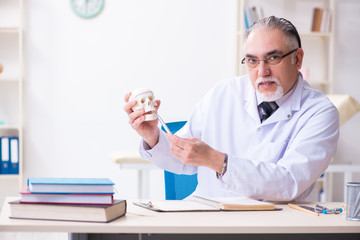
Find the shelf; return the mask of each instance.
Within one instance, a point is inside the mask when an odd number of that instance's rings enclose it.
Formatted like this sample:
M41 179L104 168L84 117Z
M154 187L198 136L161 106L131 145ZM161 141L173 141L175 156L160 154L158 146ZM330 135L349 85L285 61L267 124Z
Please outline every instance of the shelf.
M323 32L306 32L302 33L298 33L300 34L300 37L330 37L331 35L331 33ZM245 36L245 33L238 31L238 36Z
M0 125L0 130L19 130L21 127L18 125L12 125L2 124L4 125Z
M14 83L18 84L19 82L19 76L9 76L3 75L5 76L0 75L0 84L3 83Z
M330 37L331 35L331 33L321 32L310 32L306 33L299 33L300 35L300 37Z
M20 28L18 27L0 27L0 34L7 34L9 33L14 34L12 33L18 34L20 32Z
M0 180L19 180L20 176L17 174L0 174Z

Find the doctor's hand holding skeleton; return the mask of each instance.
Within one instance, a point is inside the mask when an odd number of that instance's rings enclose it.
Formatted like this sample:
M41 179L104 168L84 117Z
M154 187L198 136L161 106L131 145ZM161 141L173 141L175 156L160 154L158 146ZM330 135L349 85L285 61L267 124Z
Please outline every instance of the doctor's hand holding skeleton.
M160 100L155 100L154 96L152 91L147 89L138 89L126 94L124 100L125 101L124 110L128 114L130 126L141 136L148 145L151 150L159 141L159 134L157 110L160 108ZM214 149L199 139L193 138L181 138L170 133L165 134L170 142L170 148L172 155L179 159L185 164L195 166L204 166L214 170L215 171L220 174L224 174L225 169L224 164L225 154Z

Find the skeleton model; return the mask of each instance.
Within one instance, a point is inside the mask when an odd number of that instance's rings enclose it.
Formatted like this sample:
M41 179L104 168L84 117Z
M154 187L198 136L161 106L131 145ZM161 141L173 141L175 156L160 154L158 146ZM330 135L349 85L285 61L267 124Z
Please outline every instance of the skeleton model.
M157 106L154 95L152 91L148 89L141 88L133 91L132 92L129 101L135 100L136 98L137 103L132 109L134 110L133 111L141 109L144 109L145 113L145 121L149 121L154 120L158 118L155 106Z

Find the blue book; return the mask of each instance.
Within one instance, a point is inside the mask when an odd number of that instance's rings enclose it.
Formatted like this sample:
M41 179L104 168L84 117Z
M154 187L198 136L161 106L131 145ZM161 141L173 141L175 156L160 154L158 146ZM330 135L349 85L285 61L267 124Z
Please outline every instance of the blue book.
M9 142L9 138L7 137L2 137L1 140L1 157L0 155L1 163L1 174L9 174L10 172L9 163L9 147L10 149Z
M10 155L9 156L10 160L9 173L12 174L18 174L19 172L19 141L18 137L10 137L9 139L10 143L9 148L10 146L10 152L9 150Z
M110 179L106 178L45 178L39 178L29 177L27 183L30 193L61 193L65 194L74 193L102 194L114 194L114 188L113 190L114 183Z

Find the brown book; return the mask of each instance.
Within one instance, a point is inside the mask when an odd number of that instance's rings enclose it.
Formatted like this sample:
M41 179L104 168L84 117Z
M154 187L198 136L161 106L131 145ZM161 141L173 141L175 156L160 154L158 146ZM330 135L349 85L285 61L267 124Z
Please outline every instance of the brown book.
M312 21L311 30L312 32L315 31L315 27L316 15L316 8L314 8L313 11Z
M319 8L315 8L314 7L313 14L312 31L315 32L319 32L320 30L322 17L323 9Z
M71 221L94 222L109 222L120 217L125 215L127 206L126 200L114 200L113 205L100 205L68 204L58 204L26 203L22 203L18 200L16 201L9 202L10 206L10 218L21 219L55 220L64 221Z

